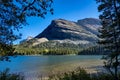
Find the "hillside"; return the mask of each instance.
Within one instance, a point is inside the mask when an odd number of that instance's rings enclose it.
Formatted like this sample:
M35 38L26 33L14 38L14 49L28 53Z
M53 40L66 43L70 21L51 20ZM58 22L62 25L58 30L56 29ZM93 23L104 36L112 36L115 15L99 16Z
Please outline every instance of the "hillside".
M76 54L80 54L80 52L86 48L97 46L96 43L99 39L97 36L98 34L98 28L101 27L100 20L98 19L91 18L87 18L85 19L79 20L76 22L66 20L62 19L60 19L52 20L51 24L41 33L37 35L37 36L33 38L29 38L23 41L20 42L22 43L18 46L17 51L20 53L27 53L33 54L31 53L48 54ZM28 48L30 49L25 49ZM92 47L91 49L93 49ZM37 51L39 52L36 52Z
M41 33L36 36L35 38L43 38L43 37L48 39L49 40L55 40L61 42L66 42L64 43L68 42L78 44L93 42L97 42L95 41L98 40L97 33L98 35L98 33L97 29L101 26L100 21L100 20L92 18L85 18L87 19L79 20L76 22L66 20L62 19L57 19L52 21L50 25Z

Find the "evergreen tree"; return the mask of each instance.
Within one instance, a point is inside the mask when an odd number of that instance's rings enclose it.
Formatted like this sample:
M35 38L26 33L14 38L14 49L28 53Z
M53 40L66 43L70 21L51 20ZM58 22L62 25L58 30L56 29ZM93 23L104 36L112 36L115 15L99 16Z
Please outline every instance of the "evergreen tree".
M99 44L102 44L106 50L107 50L111 53L107 55L105 59L106 59L105 65L106 69L110 71L110 72L114 77L115 80L118 80L118 67L120 64L118 63L120 63L119 59L120 45L120 0L96 0L99 4L98 10L101 12L101 15L99 16L102 22L103 27L99 30L100 34L99 36L101 39L99 42ZM114 70L114 71L112 70L113 68Z
M53 1L51 0L0 0L0 56L10 55L14 55L12 54L14 50L12 47L12 42L19 38L20 38L21 34L20 35L16 35L14 32L14 30L18 31L21 27L23 25L27 25L27 18L30 17L36 16L39 17L45 18L45 14L46 16L47 12L51 12L53 15L53 8L52 10L51 5ZM8 52L5 51L7 50Z

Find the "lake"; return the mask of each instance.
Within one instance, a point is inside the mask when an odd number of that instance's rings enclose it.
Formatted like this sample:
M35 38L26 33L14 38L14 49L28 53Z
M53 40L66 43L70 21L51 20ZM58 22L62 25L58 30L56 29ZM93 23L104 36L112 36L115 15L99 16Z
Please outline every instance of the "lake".
M43 76L47 75L57 72L62 72L66 71L73 70L79 66L85 68L90 67L101 66L103 62L102 62L101 58L103 57L100 55L78 55L80 56L71 55L67 56L69 55L54 56L50 55L49 56L45 55L47 56L18 56L15 58L11 58L11 62L5 62L7 61L0 62L0 70L3 70L7 68L10 68L10 71L16 73L24 73L24 75L29 76L35 77L39 75L45 75Z

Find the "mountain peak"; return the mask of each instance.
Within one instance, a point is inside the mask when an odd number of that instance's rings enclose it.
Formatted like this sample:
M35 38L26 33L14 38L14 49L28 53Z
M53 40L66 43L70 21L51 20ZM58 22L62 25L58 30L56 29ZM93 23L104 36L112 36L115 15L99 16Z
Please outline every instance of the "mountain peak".
M101 25L101 23L99 19L93 18L87 18L79 20L76 22L79 24L84 24L97 25Z
M97 29L97 28L101 26L100 21L99 19L91 18L84 18L86 19L78 20L78 22L69 21L64 19L58 19L52 20L51 24L46 28L43 32L36 36L36 38L42 38L44 37L48 39L49 40L55 40L59 41L62 40L66 41L64 40L80 41L96 41L98 39L97 34L98 34Z
M70 27L66 25L72 25L70 26L74 25L72 21L70 21L63 19L59 18L61 19L57 19L53 20L51 24L58 26L56 27L60 26L58 27L64 27L62 26L66 27Z

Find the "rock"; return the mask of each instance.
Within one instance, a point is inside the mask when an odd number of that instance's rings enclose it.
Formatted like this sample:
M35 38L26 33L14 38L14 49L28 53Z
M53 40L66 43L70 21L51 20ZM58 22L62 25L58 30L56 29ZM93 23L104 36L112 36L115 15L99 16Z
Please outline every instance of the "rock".
M57 19L52 21L50 25L41 33L34 38L40 38L44 37L48 39L49 40L56 40L60 42L65 42L69 41L75 43L73 42L79 43L84 42L88 43L89 42L96 42L96 40L100 39L97 37L98 31L97 29L100 27L101 27L100 20L98 19L91 18L87 18L85 19L79 20L76 22L66 20L62 19Z
M49 41L47 38L40 38L36 39L36 41L31 45L34 46L35 46L41 43Z

